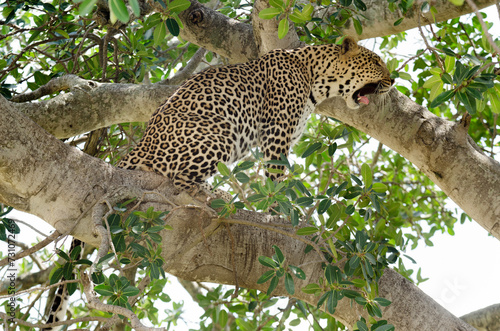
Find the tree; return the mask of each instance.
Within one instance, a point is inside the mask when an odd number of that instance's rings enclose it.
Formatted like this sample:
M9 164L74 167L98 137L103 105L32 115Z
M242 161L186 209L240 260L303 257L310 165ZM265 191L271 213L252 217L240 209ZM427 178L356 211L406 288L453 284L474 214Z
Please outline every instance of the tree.
M2 3L0 130L0 200L2 204L0 234L10 244L1 265L29 256L33 262L47 256L44 246L69 234L100 249L82 260L73 252L59 252L59 263L49 268L24 262L15 276L15 295L5 301L6 311L14 315L0 314L6 326L24 328L45 323L44 313L33 314L30 302L20 291L40 293L36 300L44 298L48 283L68 282L75 274L87 305L73 306L71 323L79 327L112 326L116 328L152 329L161 324L155 302L169 299L163 291L165 272L179 277L206 312L199 329L276 329L310 316L312 325L365 330L434 330L473 329L419 291L401 253L431 238L436 231L452 231L458 217L444 205L447 195L462 208L461 223L470 217L499 239L500 165L494 158L500 144L496 141L500 103L496 79L500 49L487 30L492 26L478 10L493 5L493 1L416 3L409 1L321 1L317 3L273 1L206 3L191 1L86 0L77 4L68 2L16 1ZM287 166L286 180L280 184L264 180L257 150L244 162L230 169L221 164L215 182L238 196L231 203L216 200L207 206L204 191L194 196L174 190L166 179L156 174L122 170L112 166L137 142L151 113L186 79L203 66L250 61L272 49L333 42L346 33L362 39L378 37L377 45L399 84L385 96L370 96L370 104L355 111L348 109L342 100L330 99L318 107L292 157L276 161ZM20 230L10 218L7 205L38 216L57 230L32 248L12 240ZM418 28L423 47L405 60L392 52L412 28ZM234 289L215 288L207 292L188 281L235 285ZM288 297L288 305L281 311L269 309L278 302L273 296ZM365 149L372 137L379 141L377 149ZM11 280L2 283L2 294L8 294ZM163 327L179 318L174 315ZM14 253L14 244L23 248Z

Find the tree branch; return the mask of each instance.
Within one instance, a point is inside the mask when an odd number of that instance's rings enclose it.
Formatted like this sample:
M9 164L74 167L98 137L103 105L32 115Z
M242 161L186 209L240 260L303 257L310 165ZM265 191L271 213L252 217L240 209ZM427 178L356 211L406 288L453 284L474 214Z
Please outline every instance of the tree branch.
M71 75L69 79L59 79L53 84L49 83L50 88L41 88L30 94L24 94L20 99L26 98L30 99L35 95L40 95L48 91L56 91L56 87L65 89L70 88L70 92L61 94L51 99L33 103L11 103L7 101L0 95L4 103L10 103L11 107L28 116L47 131L58 138L67 138L114 124L135 121L147 122L152 112L176 90L177 86L171 86L159 84L144 85L128 84L110 84L84 80Z
M179 16L184 26L180 33L182 38L198 45L229 59L230 63L241 63L258 58L258 52L251 25L232 19L214 10L207 8L195 0L191 0L191 6L186 10L180 13ZM212 32L217 30L217 34Z
M468 123L463 120L459 123L450 122L434 115L393 88L387 95L370 97L370 104L354 111L346 107L345 102L339 98L327 100L316 109L317 113L332 117L361 130L405 157L422 171L470 216L496 238L500 240L500 163L483 154L467 133Z
M489 306L462 316L461 319L480 330L500 330L500 304L495 304L490 306Z

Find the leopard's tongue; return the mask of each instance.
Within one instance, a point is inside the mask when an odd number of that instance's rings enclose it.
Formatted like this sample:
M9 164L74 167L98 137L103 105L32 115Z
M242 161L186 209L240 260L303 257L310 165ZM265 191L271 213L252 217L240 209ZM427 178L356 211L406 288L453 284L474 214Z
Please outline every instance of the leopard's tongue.
M359 97L358 95L358 102L361 103L368 105L369 103L369 99L365 96L360 95Z

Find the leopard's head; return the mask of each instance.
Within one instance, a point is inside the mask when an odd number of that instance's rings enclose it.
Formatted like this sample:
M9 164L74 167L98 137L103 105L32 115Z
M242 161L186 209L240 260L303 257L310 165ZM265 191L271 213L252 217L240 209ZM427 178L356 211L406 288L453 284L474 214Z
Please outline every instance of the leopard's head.
M319 94L319 99L322 99L334 96L341 96L346 102L348 107L352 109L357 109L362 104L368 104L369 100L366 96L370 94L380 94L388 92L394 82L385 64L378 55L364 47L358 45L352 37L345 37L341 45L336 45L332 55L334 60L328 65L322 68L316 69L315 86L313 86L313 93Z

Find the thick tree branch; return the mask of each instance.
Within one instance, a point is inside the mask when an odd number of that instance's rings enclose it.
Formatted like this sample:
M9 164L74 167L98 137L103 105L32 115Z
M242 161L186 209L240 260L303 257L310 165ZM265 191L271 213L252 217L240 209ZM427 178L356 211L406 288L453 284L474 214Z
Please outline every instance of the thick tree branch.
M179 16L184 26L180 35L182 38L205 48L229 59L230 63L241 63L258 58L258 52L251 25L232 19L214 10L207 8L195 0L191 0L191 6L186 10L180 13Z
M243 23L230 19L223 15L200 4L196 0L192 0L192 6L180 14L181 19L186 28L180 32L183 38L228 58L231 63L245 62L256 58L264 51L272 47L267 44L273 40L269 33L276 33L274 40L279 43L273 48L292 48L299 44L294 32L285 39L289 41L288 45L277 39L277 33L272 21L265 22L257 17L258 13L253 13L253 20L258 26L252 28L249 24ZM421 6L421 2L415 2L405 19L396 27L393 23L402 17L400 11L390 12L387 1L375 0L369 0L365 2L368 9L359 16L363 29L362 35L357 35L351 20L343 27L344 35L356 36L359 40L395 34L415 28L420 24L417 16L420 12L417 6ZM447 0L438 0L430 4L436 8L437 12L434 16L429 12L422 15L431 23L439 22L475 12L469 5L456 6ZM479 10L496 4L494 0L476 0L475 4ZM264 1L257 1L255 7L259 10L265 7ZM271 30L262 32L264 28ZM256 40L263 43L259 45ZM213 31L219 31L215 35Z
M500 330L500 304L496 304L489 306L462 316L461 319L473 326L479 330Z
M70 84L64 88L70 88L70 92L60 94L52 99L31 103L19 103L11 104L12 107L28 116L47 131L58 138L67 138L114 124L134 121L147 122L152 112L174 92L177 86L173 86L158 84L147 85L98 83L93 81L86 81L79 78L61 81L67 83L78 83L74 85ZM5 100L1 95L0 99Z
M253 30L259 52L259 57L274 49L285 48L294 48L302 46L302 44L299 40L298 36L294 27L293 22L289 21L290 25L290 29L287 35L282 39L278 39L278 27L279 21L276 19L261 19L259 16L259 12L264 9L269 7L269 0L255 0L252 13L252 22Z
M363 33L357 37L361 40L395 34L415 28L419 25L419 21L416 15L420 14L419 8L423 2L415 2L412 9L408 13L405 19L398 25L394 27L394 22L403 16L399 10L391 12L388 7L388 2L379 0L369 0L365 2L367 9L359 18L363 27ZM439 0L429 3L436 8L437 12L434 16L430 11L422 14L427 20L430 23L440 22L474 12L472 8L466 4L457 7L447 0ZM482 9L495 4L495 0L474 0L478 9ZM355 36L357 35L353 24L349 21L344 28L344 34Z
M333 117L345 123L353 126L368 134L405 157L422 171L470 216L496 238L500 240L500 163L483 154L467 134L468 122L463 120L458 123L450 122L434 115L425 108L417 104L393 88L387 95L370 98L370 104L355 111L347 108L344 101L338 98L327 100L316 109L317 113Z

